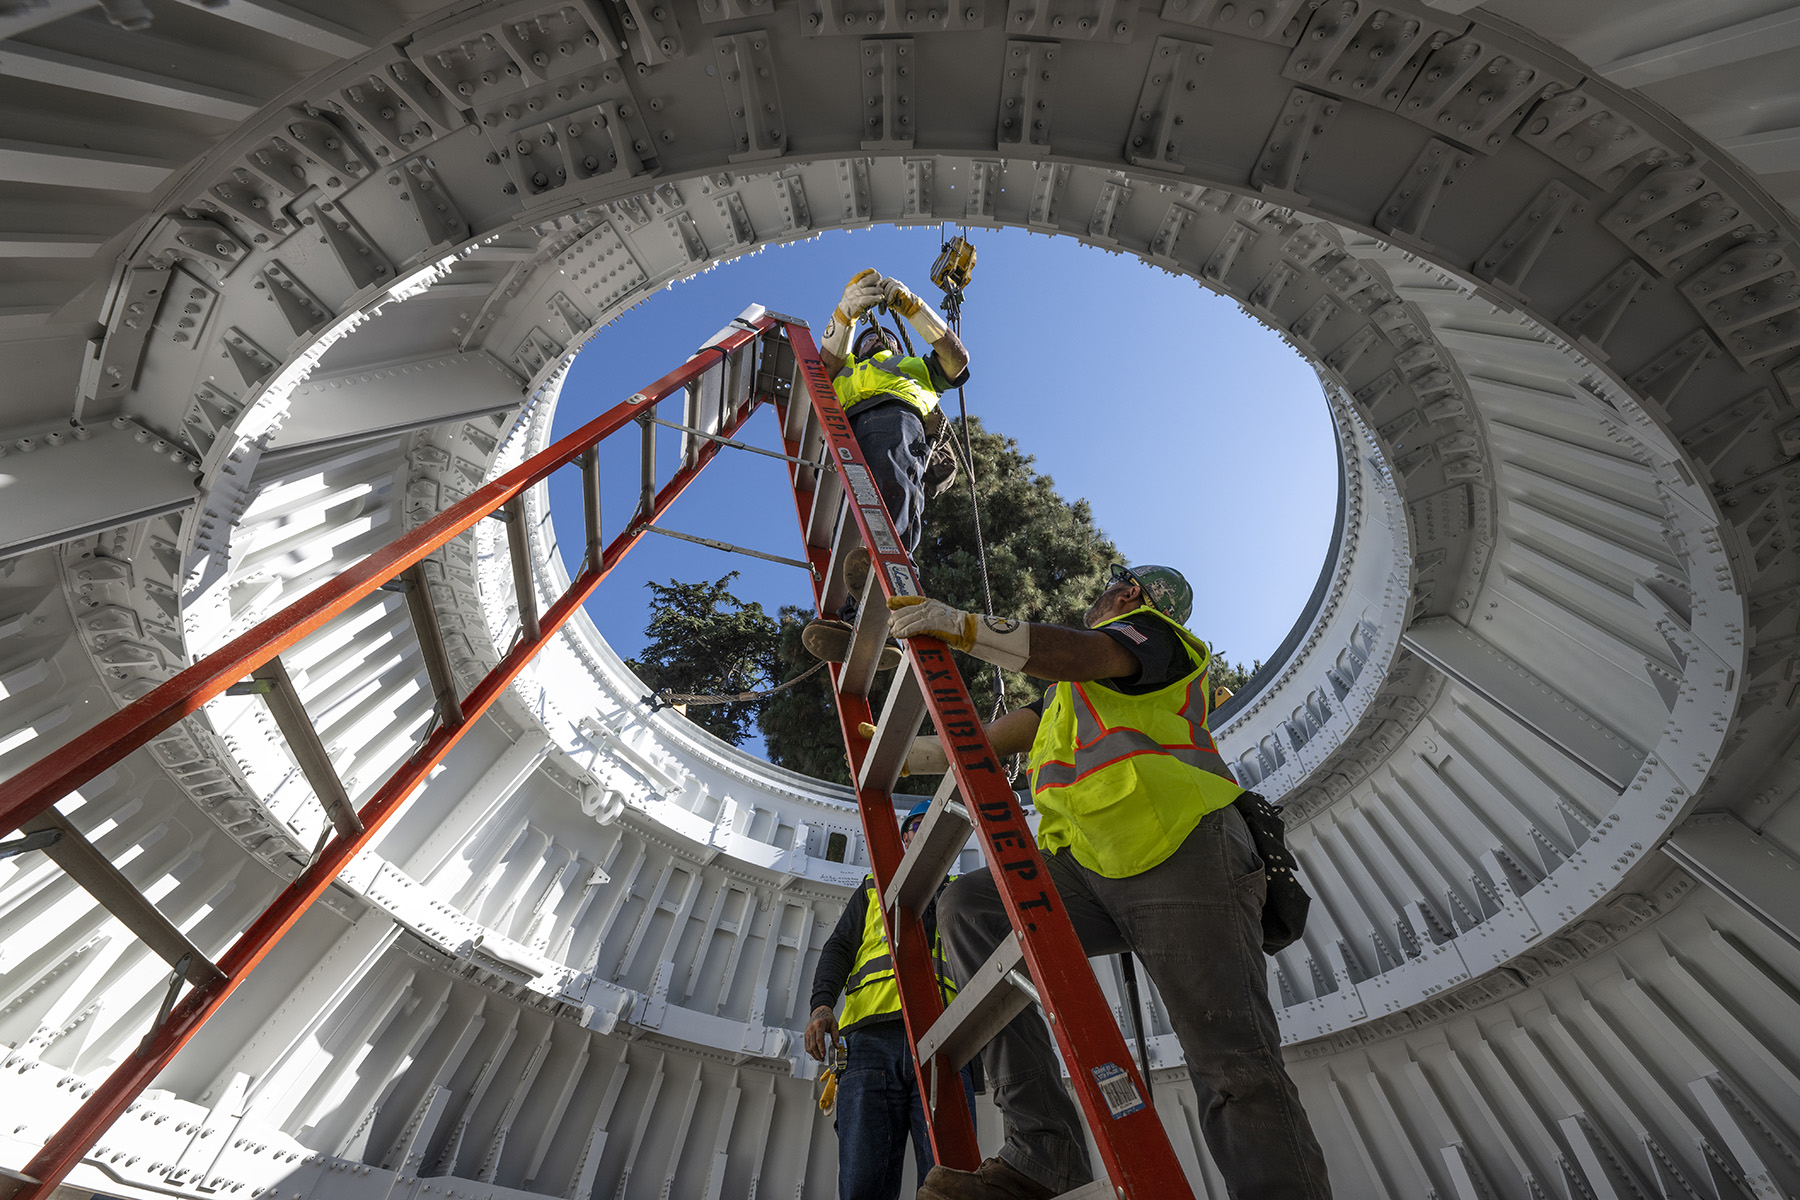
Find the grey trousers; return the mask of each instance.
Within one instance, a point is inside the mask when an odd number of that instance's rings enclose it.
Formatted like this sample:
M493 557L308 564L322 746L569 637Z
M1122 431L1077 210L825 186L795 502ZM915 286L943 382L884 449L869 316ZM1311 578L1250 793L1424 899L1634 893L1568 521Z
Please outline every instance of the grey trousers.
M1232 1196L1250 1200L1328 1200L1330 1191L1323 1157L1283 1061L1260 945L1265 876L1242 816L1230 806L1208 815L1170 858L1139 875L1113 880L1086 870L1066 852L1047 856L1048 869L1083 946L1093 957L1132 950L1140 957L1165 1002L1196 1091L1203 1134ZM1093 1179L1076 1104L1062 1082L1047 1026L1034 1006L1013 1020L982 1052L988 1080L1004 1118L1005 1144L998 1157L1060 1194ZM938 899L939 929L954 977L962 984L980 967L1011 928L991 874L978 870L953 881Z

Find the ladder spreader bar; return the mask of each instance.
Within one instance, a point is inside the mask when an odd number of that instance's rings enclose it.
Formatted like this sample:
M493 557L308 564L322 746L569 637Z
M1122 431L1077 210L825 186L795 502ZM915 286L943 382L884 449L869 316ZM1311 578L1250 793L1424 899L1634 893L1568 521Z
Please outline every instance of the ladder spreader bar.
M706 538L653 525L646 525L644 531L732 553L737 553L813 572L814 568L809 562L756 550L719 540Z

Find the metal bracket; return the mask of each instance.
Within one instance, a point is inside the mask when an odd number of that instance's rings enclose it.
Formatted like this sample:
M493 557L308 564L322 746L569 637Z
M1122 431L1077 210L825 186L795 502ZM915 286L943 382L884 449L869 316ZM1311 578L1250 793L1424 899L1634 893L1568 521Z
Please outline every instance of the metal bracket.
M183 954L174 964L165 994L155 1018L135 1052L141 1054L145 1053L168 1018L182 986L186 982L189 968L193 960L192 954Z
M47 829L34 832L24 837L7 842L0 842L0 861L53 845L62 839L62 831L57 829Z

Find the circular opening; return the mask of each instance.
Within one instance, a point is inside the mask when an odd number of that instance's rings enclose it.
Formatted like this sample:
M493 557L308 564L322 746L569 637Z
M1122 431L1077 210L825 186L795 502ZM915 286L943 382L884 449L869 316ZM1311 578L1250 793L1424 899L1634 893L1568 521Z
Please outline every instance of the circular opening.
M988 430L1014 439L1065 502L1079 502L1127 560L1175 565L1195 584L1196 604L1189 626L1224 658L1247 669L1273 656L1308 603L1333 536L1340 474L1330 413L1312 365L1274 333L1196 282L1060 237L1041 238L1011 229L970 231L979 258L963 310L962 335L972 362L963 401ZM817 336L849 277L866 266L900 279L931 304L943 298L927 277L946 232L935 226L834 234L740 259L676 286L668 299L630 312L580 353L561 389L552 435L559 438L679 365L715 331L752 303L808 320ZM796 568L664 537L645 537L586 605L599 632L627 660L643 651L655 596L646 584L716 581L735 570L731 593L773 615L784 605L812 606L805 574ZM726 449L705 469L659 523L667 529L797 558L801 547L787 468L775 460ZM601 445L603 527L610 538L638 503L642 442L617 434ZM582 498L576 473L562 472L550 484L565 566L581 554ZM749 444L780 450L773 414L757 414L738 436ZM658 484L673 473L680 433L658 430ZM679 396L660 406L663 420L682 420ZM942 397L947 416L960 414L955 391ZM761 736L752 732L744 747L762 754ZM950 497L966 503L966 482Z

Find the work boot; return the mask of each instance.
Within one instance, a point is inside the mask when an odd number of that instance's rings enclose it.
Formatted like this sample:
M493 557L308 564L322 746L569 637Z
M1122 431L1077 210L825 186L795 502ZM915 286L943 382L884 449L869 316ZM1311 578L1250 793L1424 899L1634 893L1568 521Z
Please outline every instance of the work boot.
M850 596L859 601L867 583L871 562L871 554L864 545L856 545L851 548L846 556L845 579Z
M1050 1200L1057 1192L1032 1179L997 1157L983 1160L976 1172L959 1171L940 1165L932 1167L918 1191L916 1200Z
M807 623L802 632L801 639L803 647L816 658L840 664L846 660L853 630L852 624L834 619L817 619ZM882 649L878 669L883 671L892 670L901 662L901 651L891 642Z

